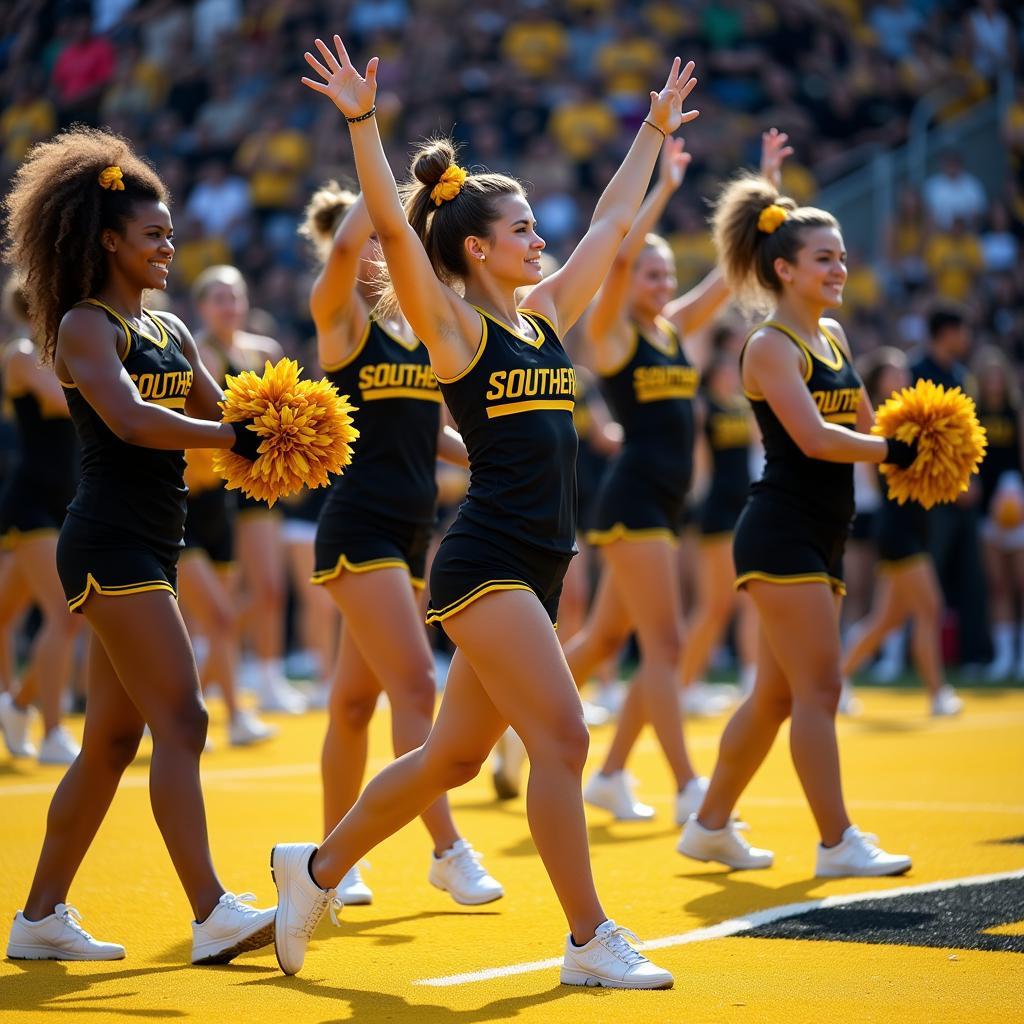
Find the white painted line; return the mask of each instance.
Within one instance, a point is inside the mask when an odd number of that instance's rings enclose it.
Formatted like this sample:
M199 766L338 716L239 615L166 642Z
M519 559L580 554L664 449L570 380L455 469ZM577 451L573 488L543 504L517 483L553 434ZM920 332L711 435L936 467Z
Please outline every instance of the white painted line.
M820 899L784 905L757 911L710 926L675 935L655 939L642 943L638 948L648 951L729 937L768 924L815 910L843 906L867 901L895 898L905 895L927 893L967 886L982 885L1012 879L1024 879L1024 869L1005 872L939 881L912 886L904 886L881 891L870 891L824 897ZM435 987L448 987L555 968L562 964L561 957L545 960L485 969L475 972L416 980L412 984Z

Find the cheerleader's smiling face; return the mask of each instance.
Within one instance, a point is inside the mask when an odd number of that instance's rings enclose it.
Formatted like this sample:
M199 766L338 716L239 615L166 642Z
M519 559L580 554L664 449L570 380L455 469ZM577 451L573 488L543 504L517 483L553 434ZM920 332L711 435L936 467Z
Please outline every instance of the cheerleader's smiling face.
M124 275L132 284L140 289L166 290L170 264L175 251L173 243L173 225L168 207L162 202L149 200L138 200L133 205L131 218L124 221L120 230L108 228L103 231L101 240L115 273Z
M204 326L211 335L218 338L229 338L236 332L244 328L249 309L248 295L244 282L223 280L211 282L205 289L197 305L197 309Z
M471 235L465 238L463 244L469 279L476 274L485 275L515 289L538 284L543 276L541 256L546 244L537 231L537 224L528 201L519 192L511 192L494 199L495 218L489 225L489 233L485 236Z
M831 226L801 228L801 246L792 263L781 257L775 260L774 267L776 274L784 289L791 297L822 310L842 305L843 291L848 275L846 249L839 229Z
M660 238L656 243L648 244L641 252L634 265L630 291L630 305L632 314L638 319L650 320L659 315L664 307L675 295L677 284L675 264L672 252Z

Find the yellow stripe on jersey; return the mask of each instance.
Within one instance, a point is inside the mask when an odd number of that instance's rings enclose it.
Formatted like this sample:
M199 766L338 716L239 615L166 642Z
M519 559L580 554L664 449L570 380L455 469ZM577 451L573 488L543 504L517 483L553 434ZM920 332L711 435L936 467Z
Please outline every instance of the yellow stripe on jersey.
M429 390L413 388L391 387L361 391L361 400L366 401L389 399L404 398L421 400L441 404L443 395L437 390Z
M637 392L636 401L640 404L672 399L692 399L695 394L695 388L691 385L673 385L657 388L652 388Z
M185 410L186 400L184 397L173 397L175 398L155 399L149 400L149 404L157 405L166 408L176 410Z
M488 407L486 411L489 419L497 418L527 412L545 410L567 411L572 414L574 407L574 400L537 400L509 403L502 405Z

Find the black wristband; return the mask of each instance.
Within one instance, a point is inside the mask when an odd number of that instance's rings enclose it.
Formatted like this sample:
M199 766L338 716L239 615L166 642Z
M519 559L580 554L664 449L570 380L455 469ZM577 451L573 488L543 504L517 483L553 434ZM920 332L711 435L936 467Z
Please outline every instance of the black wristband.
M352 117L346 117L347 124L354 124L371 118L376 113L376 107L374 104L369 110L362 114Z
M644 119L642 123L647 125L653 128L658 131L662 134L663 138L667 138L667 133L661 129L655 124L648 119Z
M916 441L910 443L891 438L886 438L888 449L886 457L883 461L903 469L909 468L916 459L918 452L918 446Z
M231 446L231 451L251 461L255 461L259 454L258 450L263 440L256 432L248 429L254 421L250 419L230 424L235 434L235 443Z

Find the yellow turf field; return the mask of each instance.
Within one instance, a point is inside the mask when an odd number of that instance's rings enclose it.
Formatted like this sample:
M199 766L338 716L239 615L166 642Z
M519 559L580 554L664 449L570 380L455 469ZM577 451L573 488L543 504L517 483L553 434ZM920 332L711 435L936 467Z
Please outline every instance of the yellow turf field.
M666 940L653 956L676 974L671 992L629 993L561 988L555 967L509 970L560 956L565 926L527 832L522 800L498 805L484 776L453 795L458 823L508 890L504 901L464 911L426 883L428 845L417 823L371 853L365 877L376 893L374 906L345 908L341 930L322 924L299 977L283 977L270 947L223 967L189 967L189 911L149 812L144 755L129 773L70 896L92 933L127 945L127 960L109 964L0 962L0 1017L4 1021L117 1021L170 1018L207 1022L434 1022L464 1024L493 1021L678 1022L1010 1022L1024 1018L1024 692L969 692L962 719L932 723L919 692L865 692L863 716L840 725L846 787L855 822L916 859L913 872L901 879L816 881L812 876L815 833L781 740L740 807L754 842L776 850L776 867L747 875L685 860L676 853L667 778L651 737L644 739L633 764L641 795L660 811L653 824L611 824L603 811L590 814L595 871L608 913L649 940ZM227 888L255 890L264 906L274 899L267 858L273 841L316 840L319 817L318 751L324 725L322 713L282 722L282 736L264 749L230 750L216 704L212 734L219 747L203 761L214 857ZM0 760L0 916L7 924L24 895L43 831L45 808L60 771ZM880 895L908 888L898 899L838 903L798 918L787 912L752 937L740 923L712 927L762 910L859 893ZM692 747L700 770L710 771L723 719L691 726ZM385 763L386 712L373 725L373 765ZM977 884L918 891L932 883L971 877ZM598 756L607 742L608 730L596 730L592 750Z

